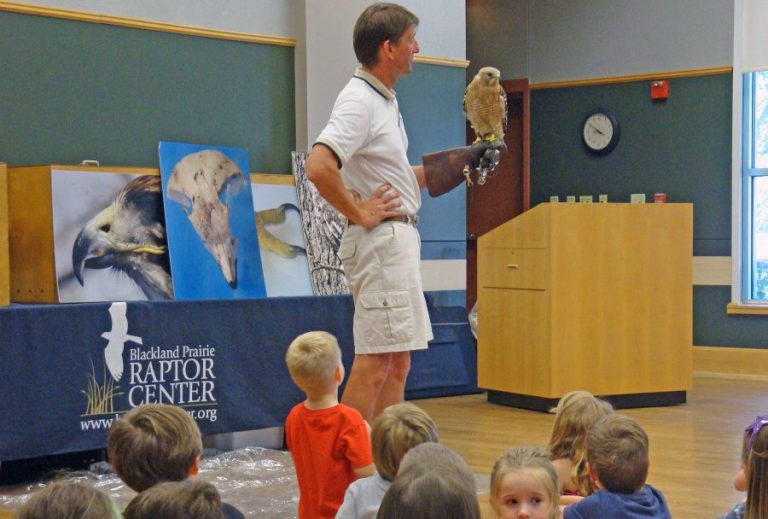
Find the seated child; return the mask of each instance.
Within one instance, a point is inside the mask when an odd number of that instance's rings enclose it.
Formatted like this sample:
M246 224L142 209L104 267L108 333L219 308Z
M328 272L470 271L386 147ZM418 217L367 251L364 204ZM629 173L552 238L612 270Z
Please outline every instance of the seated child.
M738 504L727 514L720 519L742 519L746 517L768 517L768 498L764 489L768 488L768 427L768 416L758 416L752 425L745 429L742 446L742 468L737 475L734 482L734 487L738 490L747 490L747 499Z
M375 517L383 496L396 476L403 456L414 446L426 442L438 442L437 428L427 413L412 403L400 403L388 407L373 421L371 437L373 457L377 472L372 476L355 481L350 485L345 494L343 503L336 516L337 519L358 519Z
M224 519L219 493L212 484L202 481L180 481L159 483L140 493L129 503L124 513L125 519Z
M285 423L286 444L294 460L299 487L299 519L333 518L342 503L346 489L355 479L370 476L374 473L368 426L358 411L338 402L338 388L344 377L344 368L341 362L341 351L335 338L327 332L315 331L300 335L289 345L286 355L286 363L292 379L308 398L291 409Z
M118 519L122 517L117 507L108 495L84 483L60 481L52 483L43 489L34 493L20 509L16 515L17 519L47 519L58 518L67 519L71 518L84 519Z
M523 447L508 449L495 463L490 478L490 505L499 519L516 519L520 517L526 517L530 519L556 519L560 517L557 474L547 453L535 447Z
M107 446L108 457L115 472L126 485L137 492L141 492L161 482L170 481L183 481L199 472L202 449L201 433L194 419L185 411L179 407L162 404L146 404L132 409L113 423L109 431ZM222 509L225 517L238 519L244 517L234 506L222 502Z
M402 460L397 476L385 494L376 517L382 519L404 518L411 519L480 519L480 514L475 477L465 460L449 448L437 443L427 442L415 446L406 453Z
M573 391L563 396L554 410L555 418L548 449L554 466L558 476L559 485L559 493L563 496L588 496L596 490L587 473L585 456L586 452L586 440L590 427L601 417L614 411L608 402L594 397L591 393L584 391ZM577 501L578 499L561 498L561 503L566 504Z
M598 490L593 494L574 504L566 506L563 511L563 519L596 519L600 518L631 519L649 518L658 519L672 519L662 492L645 483L649 467L648 437L640 425L632 418L619 414L609 414L597 421L590 430L587 440L587 460L589 474Z

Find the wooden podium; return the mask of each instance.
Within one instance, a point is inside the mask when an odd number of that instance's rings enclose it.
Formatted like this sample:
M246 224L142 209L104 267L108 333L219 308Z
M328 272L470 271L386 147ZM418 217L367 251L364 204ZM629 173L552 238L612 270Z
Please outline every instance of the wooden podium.
M641 407L684 403L692 378L692 204L612 204L543 203L478 238L478 386L487 389L489 402L545 411L554 406L562 395L573 390L585 390L610 400L617 407Z

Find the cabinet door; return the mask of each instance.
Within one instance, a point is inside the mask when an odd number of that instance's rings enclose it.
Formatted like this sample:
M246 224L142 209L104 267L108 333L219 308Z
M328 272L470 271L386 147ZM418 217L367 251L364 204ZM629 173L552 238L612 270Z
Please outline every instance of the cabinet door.
M478 385L482 388L534 396L550 397L550 373L549 291L544 290L525 290L481 287L478 305Z

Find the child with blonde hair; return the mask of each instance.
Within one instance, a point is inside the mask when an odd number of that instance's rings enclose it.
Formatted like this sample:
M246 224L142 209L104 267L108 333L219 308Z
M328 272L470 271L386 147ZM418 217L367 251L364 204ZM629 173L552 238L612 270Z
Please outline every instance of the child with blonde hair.
M314 331L300 335L289 345L286 355L286 363L293 381L306 395L306 399L292 408L285 422L285 442L294 460L300 492L298 519L333 518L341 505L347 488L356 479L373 475L374 471L368 426L358 411L338 402L338 389L344 378L344 368L341 362L341 351L334 336L326 332Z
M756 417L755 422L745 429L743 441L742 460L743 467L733 483L737 490L746 489L747 493L747 499L740 503L720 519L761 519L768 516L768 427L768 415Z
M598 419L613 412L612 406L607 402L597 398L587 391L572 391L563 396L554 410L555 418L548 448L551 459L558 477L560 495L564 497L560 503L567 504L579 499L570 499L565 496L587 496L593 493L596 489L589 477L586 465L586 441L589 430Z
M422 443L438 441L437 427L427 413L412 403L401 403L388 406L373 422L371 437L374 463L378 472L370 477L357 480L350 485L345 494L343 503L336 516L337 519L346 519L375 517L377 511L385 493L397 475L402 458L411 448Z
M502 519L516 519L520 517L526 517L530 519L555 519L560 516L557 474L547 452L535 447L510 448L498 458L492 470L490 481L490 503L496 517Z
M77 482L58 481L33 494L21 508L16 515L16 519L121 519L122 516L111 498L106 494L86 484Z

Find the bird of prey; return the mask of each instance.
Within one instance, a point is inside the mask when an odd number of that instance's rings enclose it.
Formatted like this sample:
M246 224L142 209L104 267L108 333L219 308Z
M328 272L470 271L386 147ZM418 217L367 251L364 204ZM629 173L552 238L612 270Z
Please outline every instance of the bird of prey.
M235 163L219 150L204 150L184 156L174 167L167 186L168 197L182 206L186 214L206 248L213 256L220 268L229 286L233 289L237 287L237 239L231 235L228 218L229 206L220 200L225 194L234 195L245 185L246 178Z
M93 217L80 231L73 245L72 256L73 271L79 283L84 286L84 269L111 269L125 274L137 284L148 299L172 299L173 293L167 248L160 176L145 175L137 177L120 190L109 205Z
M299 213L299 208L293 204L289 203L285 203L275 208L262 210L255 212L255 219L259 242L261 248L272 252L286 258L293 258L300 254L306 255L306 250L299 246L289 244L272 234L266 227L269 225L278 225L286 222L286 210L293 210Z
M500 78L500 71L493 67L482 67L466 88L463 103L463 109L466 116L479 140L491 142L497 141L504 142L504 132L507 121L507 99L506 94L499 82Z
M115 381L119 381L122 375L124 369L123 356L124 345L126 341L131 341L139 344L143 344L142 338L128 334L128 321L126 316L127 306L125 302L115 302L110 305L109 311L112 323L112 329L108 332L104 332L101 336L109 341L104 351L105 362L109 372Z

